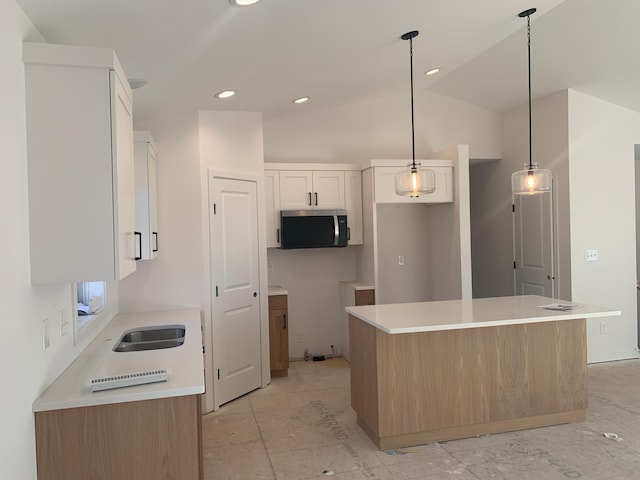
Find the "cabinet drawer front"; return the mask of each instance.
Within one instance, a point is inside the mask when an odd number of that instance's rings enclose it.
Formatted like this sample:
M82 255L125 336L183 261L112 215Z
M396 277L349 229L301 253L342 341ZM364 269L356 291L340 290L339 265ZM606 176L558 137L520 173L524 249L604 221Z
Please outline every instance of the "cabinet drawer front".
M277 295L275 296L270 296L269 299L269 308L270 310L277 309L287 309L287 296L285 295Z

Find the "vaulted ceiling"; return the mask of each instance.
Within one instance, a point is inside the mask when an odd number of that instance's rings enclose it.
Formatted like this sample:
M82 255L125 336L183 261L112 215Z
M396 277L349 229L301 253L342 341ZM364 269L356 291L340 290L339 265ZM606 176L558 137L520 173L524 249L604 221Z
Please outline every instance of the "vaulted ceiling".
M526 20L516 16L521 11L534 6L539 10L532 17L532 65L534 98L569 87L640 112L640 62L635 52L640 46L640 30L635 23L640 16L640 3L636 0L482 0L264 0L252 7L232 7L227 0L184 0L180 1L132 0L16 0L48 42L114 48L128 76L148 79L148 86L135 91L135 111L150 113L157 104L181 105L201 109L259 111L267 118L299 108L311 109L350 99L372 97L383 91L408 89L409 48L400 36L411 29L421 31L414 44L415 89L425 89L500 112L526 102ZM227 100L215 99L214 93L226 89L235 89L238 94ZM306 95L312 99L304 105L292 105L292 99ZM442 68L439 74L427 77L422 73L433 67Z

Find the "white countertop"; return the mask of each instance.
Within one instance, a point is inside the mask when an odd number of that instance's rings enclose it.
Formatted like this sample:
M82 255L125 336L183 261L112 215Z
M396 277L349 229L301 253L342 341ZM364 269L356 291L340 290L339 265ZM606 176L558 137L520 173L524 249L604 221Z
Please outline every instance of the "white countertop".
M355 281L341 281L339 285L352 289L356 291L365 290L373 290L376 288L372 285Z
M585 318L622 315L619 310L575 303L539 296L510 296L490 298L412 303L359 306L346 308L347 312L389 334L410 333L473 328ZM571 304L579 307L569 311L553 311L537 307L553 303Z
M80 355L33 404L33 412L172 397L204 393L204 369L200 313L199 309L154 312L126 313L117 315ZM114 352L113 348L126 330L157 325L185 325L185 340L183 345L176 347L149 351L127 352ZM140 372L165 368L168 372L168 381L96 392L91 392L90 381L94 378L100 378L129 373Z
M269 285L268 288L268 296L287 295L288 295L288 291L282 287L278 285Z

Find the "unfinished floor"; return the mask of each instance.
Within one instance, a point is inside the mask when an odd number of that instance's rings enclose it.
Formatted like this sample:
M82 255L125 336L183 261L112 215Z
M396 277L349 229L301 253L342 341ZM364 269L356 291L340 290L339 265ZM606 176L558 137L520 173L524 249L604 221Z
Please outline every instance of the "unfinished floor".
M505 479L514 480L542 479L547 480L573 478L607 480L640 479L640 360L589 365L589 405L586 422L424 445L386 452L379 451L356 423L355 412L350 408L349 365L341 358L323 362L296 362L291 364L288 378L274 378L271 385L225 405L218 411L204 417L204 444L205 480L254 479L296 480L334 478L338 480L375 479L454 479L465 480ZM619 440L604 437L604 433L615 433Z

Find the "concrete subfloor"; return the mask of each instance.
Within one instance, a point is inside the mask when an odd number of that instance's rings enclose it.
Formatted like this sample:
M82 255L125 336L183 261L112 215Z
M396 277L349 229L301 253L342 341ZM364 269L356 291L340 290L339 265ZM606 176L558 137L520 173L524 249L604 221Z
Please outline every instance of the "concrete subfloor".
M205 416L203 420L205 480L254 479L293 480L334 478L338 480L375 479L451 479L468 480L503 479L515 480L542 479L546 480L576 478L605 480L640 479L640 361L635 360L589 365L589 406L585 422L416 446L389 452L379 451L356 423L356 415L350 407L349 372L348 363L339 358L321 362L292 362L287 378L275 378L270 385L222 406L219 411ZM618 434L619 440L605 438L604 432Z

